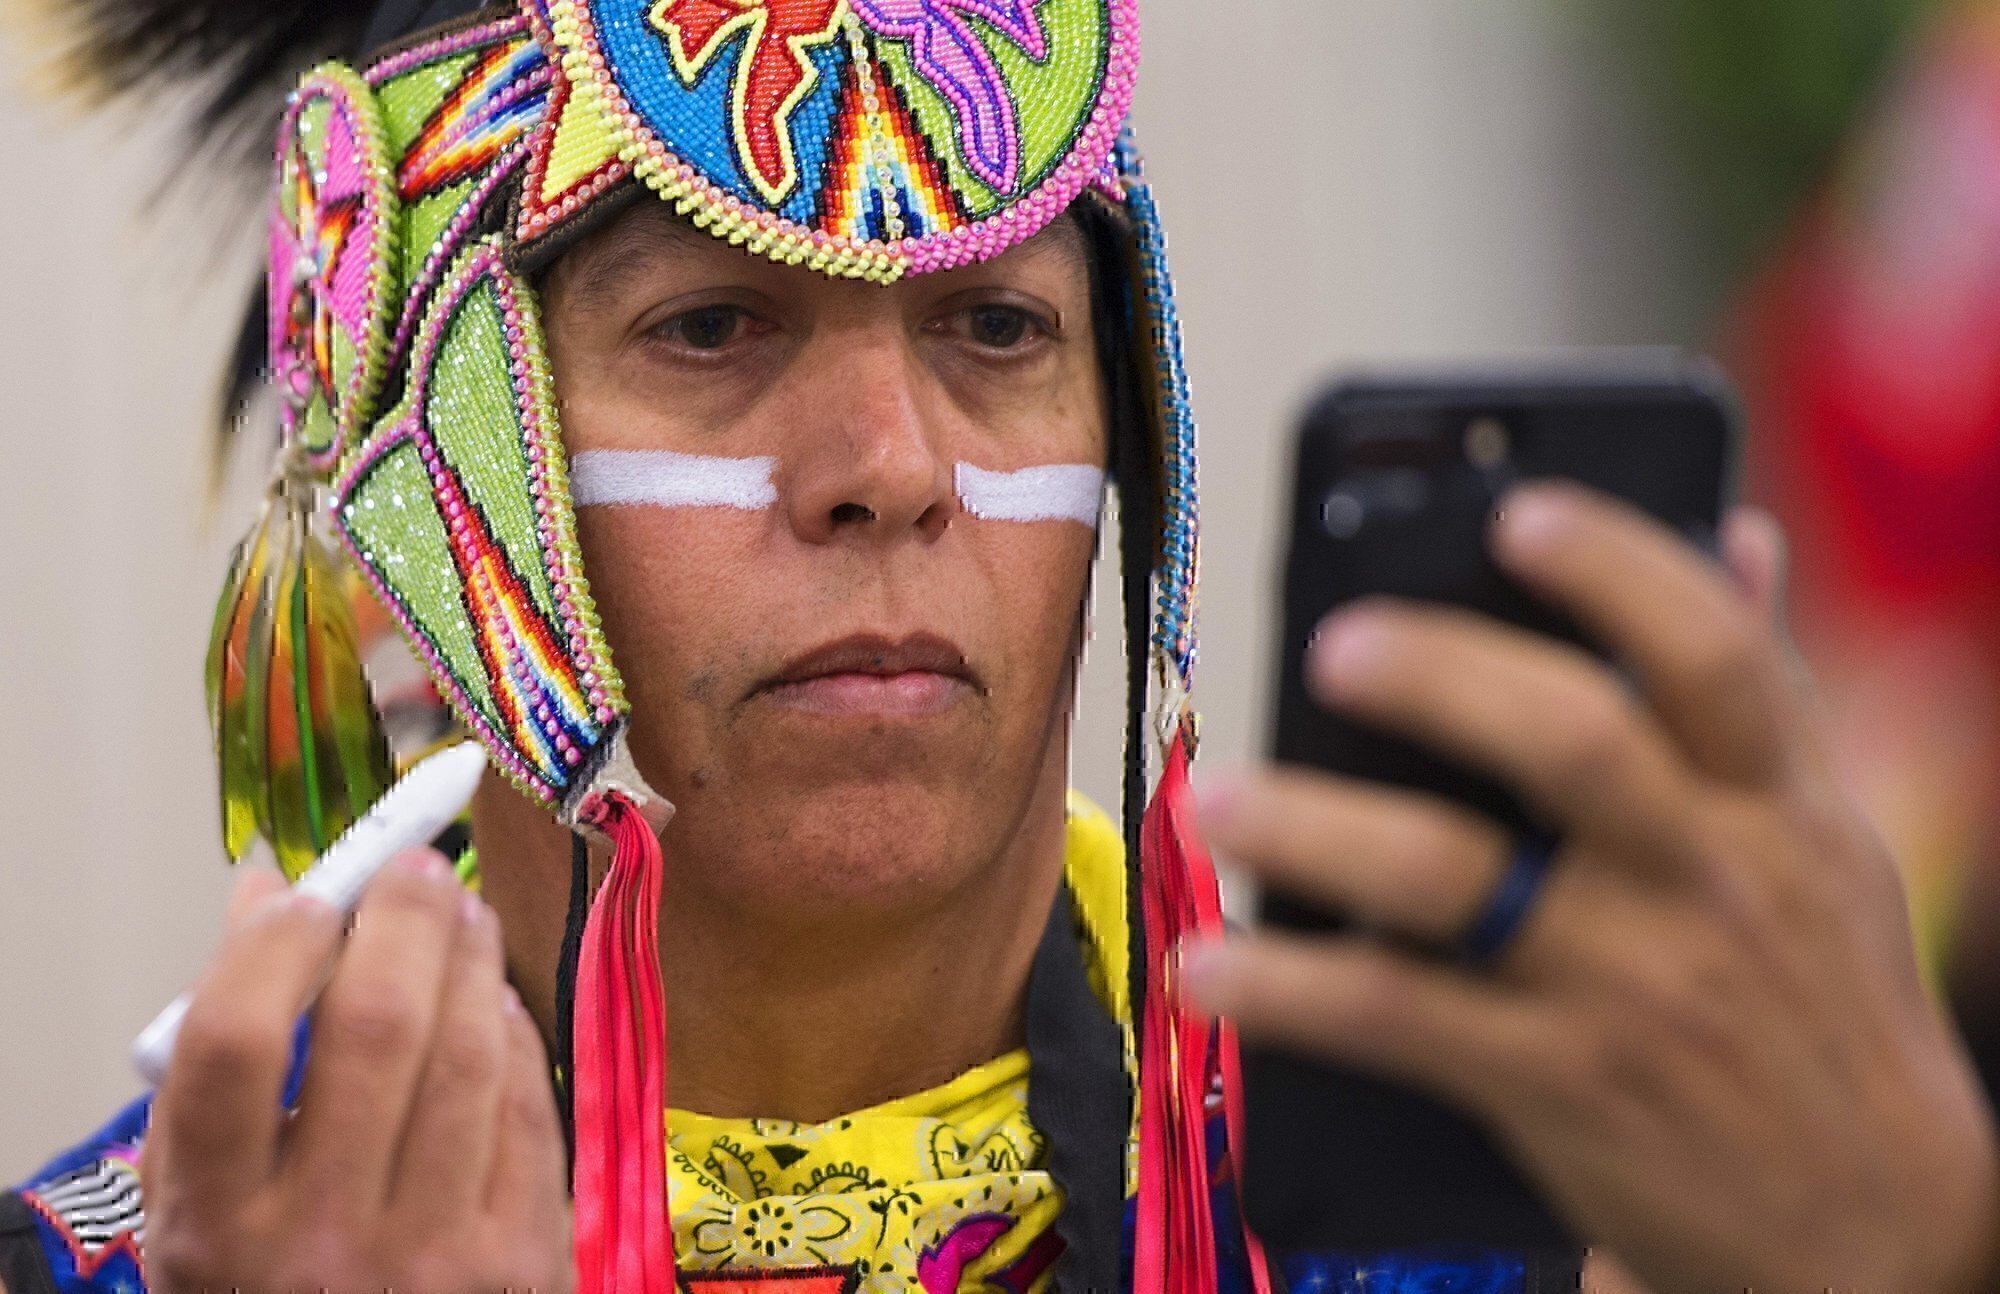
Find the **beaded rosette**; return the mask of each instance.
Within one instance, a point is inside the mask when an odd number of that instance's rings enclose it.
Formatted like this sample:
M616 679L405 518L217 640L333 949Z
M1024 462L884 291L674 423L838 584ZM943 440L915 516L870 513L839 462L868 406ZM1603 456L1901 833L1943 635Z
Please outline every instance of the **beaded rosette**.
M1163 779L1142 835L1149 1012L1169 1009L1167 953L1187 930L1218 920L1206 858L1184 830L1196 566L1194 441L1163 234L1125 126L1138 54L1136 0L518 0L421 35L355 70L332 64L311 75L289 103L277 153L279 192L271 214L270 375L283 401L283 448L265 521L240 553L217 618L208 674L231 855L262 833L294 875L383 789L387 750L360 677L347 599L359 584L393 614L459 719L514 784L565 824L615 841L613 869L593 907L577 981L577 1234L583 1288L610 1289L636 1264L660 1290L658 1204L619 1191L631 1163L652 1163L659 1126L631 1145L605 1129L639 1125L666 1063L650 1051L659 996L654 931L664 806L624 753L629 712L585 576L532 274L629 203L657 199L747 253L833 276L883 282L986 260L1031 237L1079 201L1095 203L1129 239L1116 281L1153 457L1146 510L1159 527L1128 546L1127 564L1149 565L1154 620L1135 634L1158 683ZM1207 1237L1203 1106L1215 1057L1177 1009L1142 1029L1170 1060L1139 1060L1143 1134L1128 1171L1142 1233L1139 1286L1164 1292Z

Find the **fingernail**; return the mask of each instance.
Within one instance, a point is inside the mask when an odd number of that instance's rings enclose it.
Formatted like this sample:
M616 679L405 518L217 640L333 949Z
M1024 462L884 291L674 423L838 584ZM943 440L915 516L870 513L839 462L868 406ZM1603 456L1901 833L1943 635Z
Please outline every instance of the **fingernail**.
M1537 550L1546 547L1559 539L1570 523L1570 510L1562 487L1530 484L1517 487L1503 498L1497 522L1498 535L1506 545L1525 550Z
M1183 942L1176 951L1180 984L1183 993L1192 1004L1212 1014L1219 1014L1226 1010L1227 980L1232 968L1230 951L1225 941L1208 938L1192 938Z
M298 912L315 918L327 916L342 916L338 908L330 902L312 893L291 889L272 899L273 908L283 905L284 910Z
M1197 813L1202 826L1211 833L1226 830L1234 821L1244 795L1246 780L1242 773L1226 770L1202 771L1194 789Z
M1342 691L1364 687L1377 673L1386 657L1389 631L1381 616L1373 611L1348 611L1335 616L1325 625L1313 650L1318 674L1327 685Z
M393 860L394 865L426 880L443 880L450 874L450 868L436 851L427 849L405 851Z
M273 916L292 911L301 896L288 887L264 895L246 904L232 913L232 925L241 925L267 920Z

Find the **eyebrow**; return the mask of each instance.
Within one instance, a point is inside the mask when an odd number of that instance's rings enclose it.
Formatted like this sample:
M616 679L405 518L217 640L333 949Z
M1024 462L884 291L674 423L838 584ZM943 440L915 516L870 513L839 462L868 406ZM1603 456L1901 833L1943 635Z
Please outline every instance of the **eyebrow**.
M577 275L568 290L577 309L592 311L611 305L627 283L650 266L694 250L727 246L663 203L652 209L635 209L566 262ZM1047 249L1080 274L1089 274L1091 265L1082 223L1073 210L1068 210L1012 250Z
M636 208L565 262L576 274L568 289L577 308L589 311L610 305L629 281L650 266L717 242L663 203L650 209Z

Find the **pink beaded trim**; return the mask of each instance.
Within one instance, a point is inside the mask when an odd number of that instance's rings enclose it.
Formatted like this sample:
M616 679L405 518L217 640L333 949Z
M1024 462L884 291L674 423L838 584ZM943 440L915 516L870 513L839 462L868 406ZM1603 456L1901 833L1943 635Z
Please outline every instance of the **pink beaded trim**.
M332 471L345 451L364 429L388 366L385 334L393 303L391 295L392 261L400 214L382 128L367 86L342 64L330 63L313 72L289 98L278 136L276 171L281 185L293 160L293 147L301 115L312 102L324 98L332 112L343 115L353 142L362 155L355 160L367 180L354 238L366 241L368 259L358 333L351 337L355 357L342 400L335 404L335 392L321 392L334 418L335 434L325 449L306 455L306 464L316 472ZM285 322L276 314L276 299L269 325L270 362L275 364L285 343ZM283 215L282 200L273 198L272 222L295 240L297 230ZM295 430L287 413L286 434Z
M717 186L667 149L624 98L599 41L587 0L556 0L550 11L557 32L574 32L578 48L558 51L566 75L591 78L602 93L605 109L628 137L620 156L634 173L695 224L754 253L790 264L802 264L831 275L889 283L905 274L947 269L989 259L1028 239L1058 217L1091 181L1102 175L1130 107L1140 50L1137 0L1109 0L1107 65L1104 84L1096 105L1068 155L1034 192L974 224L940 233L888 243L835 236L786 220Z
M499 236L490 236L463 252L426 315L419 336L408 412L400 422L371 440L335 486L332 515L343 543L382 604L389 608L442 687L454 710L520 790L547 806L558 806L564 789L551 784L487 720L460 683L440 651L368 559L343 516L353 493L384 456L407 441L415 444L428 474L436 478L440 456L426 416L429 381L442 339L458 308L482 280L492 280L503 312L509 363L537 517L537 533L569 648L595 719L608 737L626 710L622 682L611 662L581 562L569 492L567 465L554 412L552 385L532 292L506 272ZM580 767L586 754L571 748L562 753L567 766Z
M525 15L515 15L445 34L408 49L390 55L371 65L364 74L370 85L377 88L396 77L444 58L521 35L530 28Z

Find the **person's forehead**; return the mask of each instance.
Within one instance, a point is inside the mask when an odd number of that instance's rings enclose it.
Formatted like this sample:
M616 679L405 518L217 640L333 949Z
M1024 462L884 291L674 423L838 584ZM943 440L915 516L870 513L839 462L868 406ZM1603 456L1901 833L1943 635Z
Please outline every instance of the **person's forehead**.
M564 279L564 293L573 307L586 309L609 303L634 280L663 264L703 257L740 265L750 273L810 274L805 270L747 256L743 251L702 230L664 203L641 202L620 215L611 225L576 246L552 267L552 275ZM1089 275L1090 259L1081 220L1072 209L987 265L1053 262L1082 282ZM979 265L939 272L926 277L941 281L977 273L983 268Z

